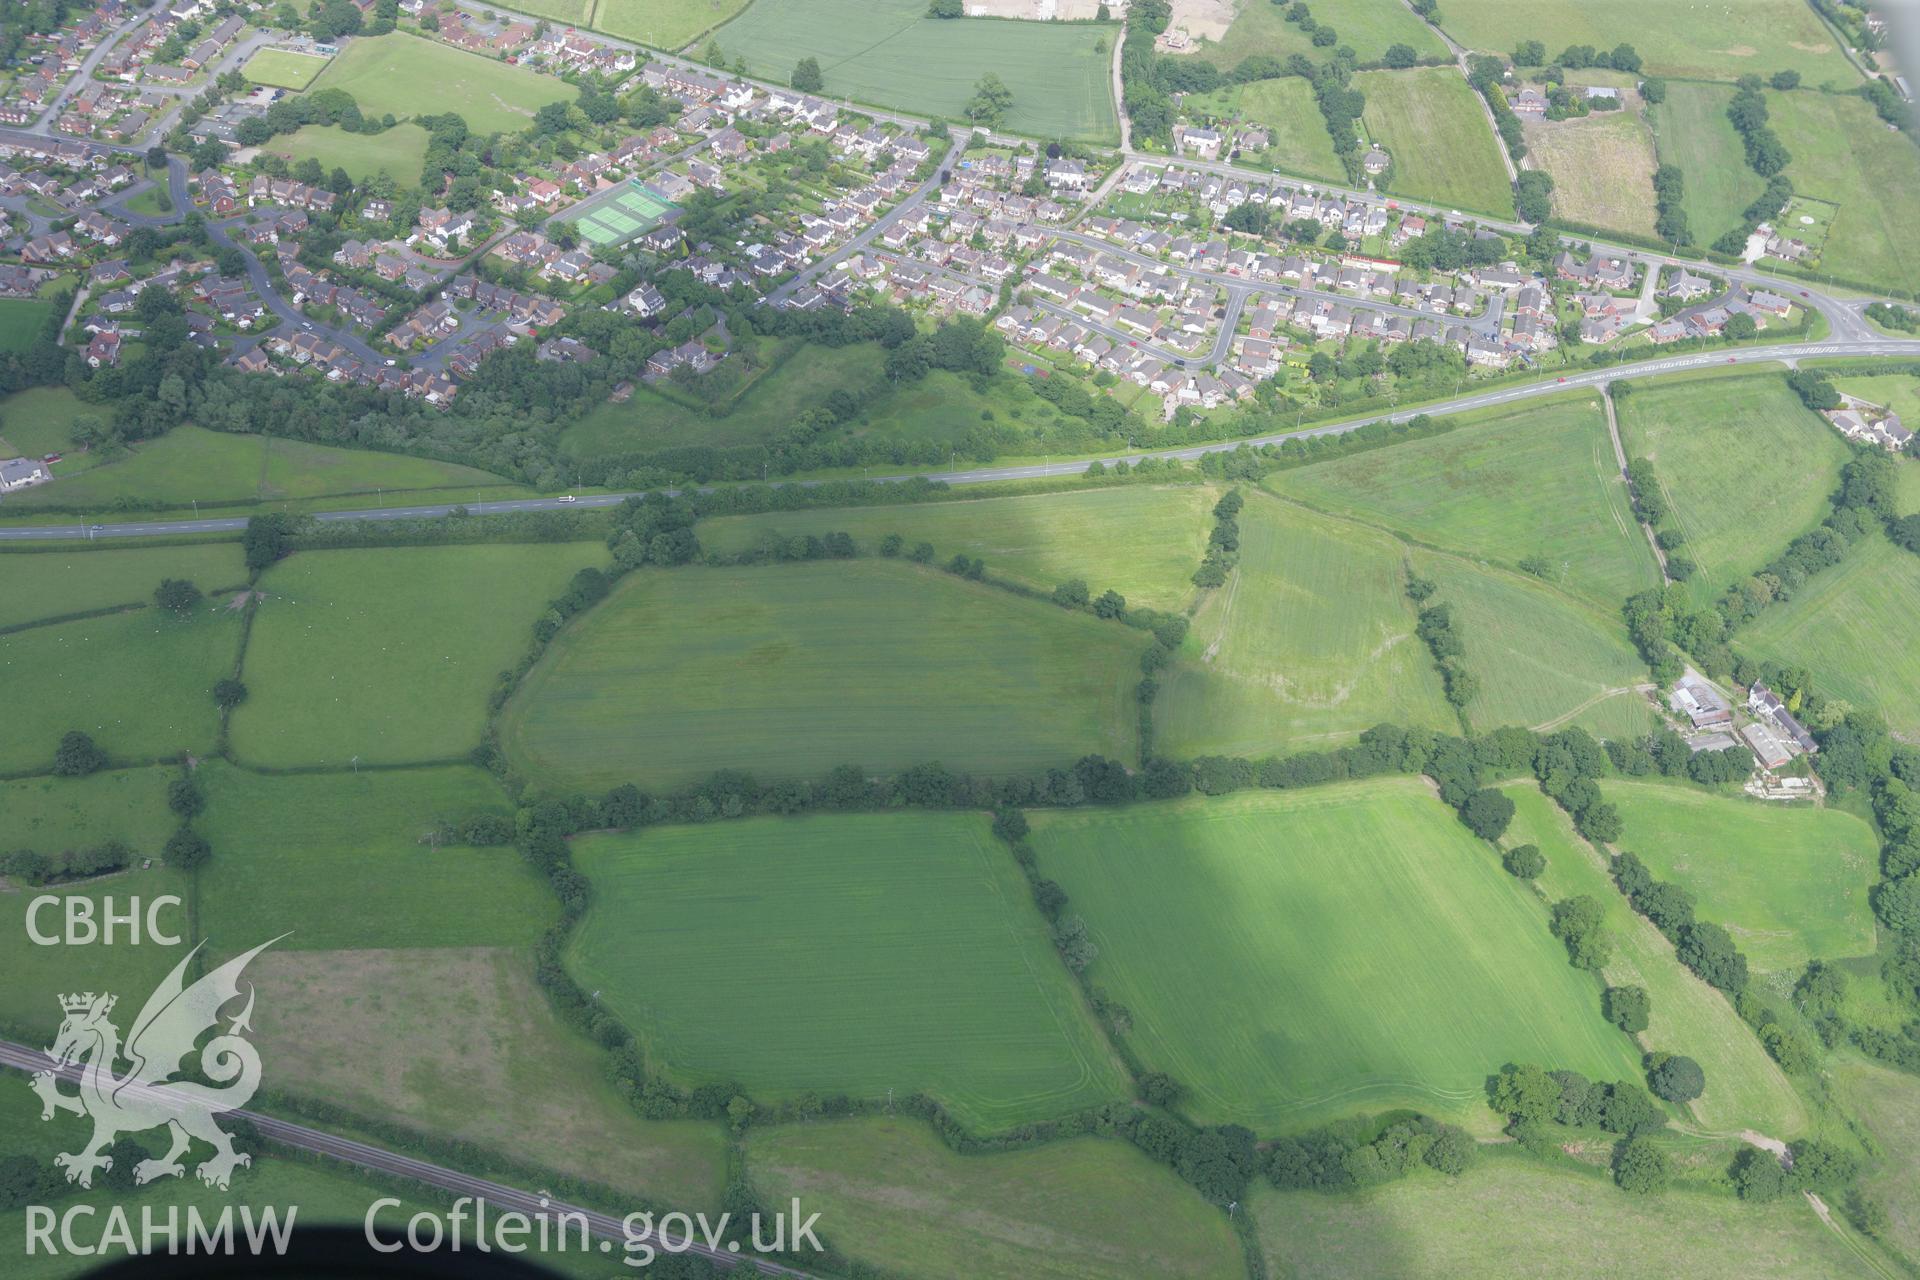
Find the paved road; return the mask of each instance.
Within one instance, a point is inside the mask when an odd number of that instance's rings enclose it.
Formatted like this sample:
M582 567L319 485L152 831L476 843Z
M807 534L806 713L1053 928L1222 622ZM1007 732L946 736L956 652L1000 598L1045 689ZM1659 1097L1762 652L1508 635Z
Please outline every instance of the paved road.
M627 1236L618 1217L548 1198L501 1184L302 1125L241 1109L228 1114L247 1120L267 1139L288 1147L328 1157L358 1167L431 1185L456 1195L482 1198L500 1209L519 1211L530 1216L578 1213L586 1219L592 1235L613 1243L606 1257L616 1257ZM799 1269L694 1243L686 1250L728 1268L744 1263L757 1273L806 1280L808 1273ZM0 1065L31 1073L47 1069L53 1064L43 1051L12 1042L0 1041ZM81 1068L72 1065L59 1071L64 1080L78 1080ZM164 1095L164 1086L153 1091Z
M1784 344L1743 348L1732 353L1696 353L1572 373L1560 379L1500 388L1400 410L1264 436L1216 442L1181 449L1140 451L1129 457L1189 460L1247 445L1277 444L1287 439L1343 434L1379 421L1402 422L1419 415L1444 415L1530 399L1578 388L1595 388L1620 378L1639 378L1725 364L1757 364L1836 356L1876 356L1920 358L1920 340L1877 339L1870 342ZM124 523L0 527L0 541L56 540L151 537L240 531L246 527L246 516L189 520L160 520ZM443 517L458 505L473 515L611 507L638 493L617 493L566 498L552 497L456 504L439 504L313 513L318 522L383 520ZM1078 474L1086 470L1092 459L1071 460L929 473L923 478L961 485ZM915 477L903 474L874 477L877 482L901 482ZM820 481L790 481L809 488Z

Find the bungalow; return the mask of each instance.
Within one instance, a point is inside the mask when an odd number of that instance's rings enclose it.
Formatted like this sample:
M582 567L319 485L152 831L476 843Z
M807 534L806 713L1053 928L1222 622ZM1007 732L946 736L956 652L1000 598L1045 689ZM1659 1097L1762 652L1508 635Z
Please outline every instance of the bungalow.
M0 493L12 492L49 481L53 478L49 467L42 461L23 458L15 458L0 461Z

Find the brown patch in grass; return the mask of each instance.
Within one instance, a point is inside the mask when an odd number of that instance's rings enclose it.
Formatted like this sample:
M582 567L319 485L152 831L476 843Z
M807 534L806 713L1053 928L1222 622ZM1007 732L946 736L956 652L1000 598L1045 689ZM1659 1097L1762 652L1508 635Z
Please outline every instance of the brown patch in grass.
M1593 113L1587 117L1553 122L1535 121L1525 124L1529 166L1547 171L1556 182L1552 200L1554 213L1571 221L1648 236L1654 231L1654 200L1651 182L1657 163L1653 137L1638 110L1637 94L1622 92L1626 105L1619 111Z
M531 975L530 958L510 949L466 948L425 950L268 951L249 968L260 987L258 1038L272 1088L327 1099L356 1112L478 1144L516 1159L556 1169L682 1208L713 1207L723 1171L723 1135L718 1125L693 1122L654 1123L641 1120L603 1078L604 1054L555 1018Z

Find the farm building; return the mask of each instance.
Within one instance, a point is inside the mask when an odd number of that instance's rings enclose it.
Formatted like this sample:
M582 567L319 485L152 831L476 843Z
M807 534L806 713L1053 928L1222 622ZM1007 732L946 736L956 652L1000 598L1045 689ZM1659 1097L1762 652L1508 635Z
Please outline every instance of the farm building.
M1795 754L1769 725L1757 721L1741 727L1741 734L1765 768L1771 770L1776 769L1788 763Z
M1706 681L1690 670L1681 678L1669 700L1670 705L1675 712L1686 716L1696 730L1731 724L1732 709L1723 696Z
M1764 684L1756 683L1749 691L1747 706L1754 715L1777 731L1784 741L1800 751L1809 753L1818 752L1818 746L1810 733L1791 713L1779 697Z

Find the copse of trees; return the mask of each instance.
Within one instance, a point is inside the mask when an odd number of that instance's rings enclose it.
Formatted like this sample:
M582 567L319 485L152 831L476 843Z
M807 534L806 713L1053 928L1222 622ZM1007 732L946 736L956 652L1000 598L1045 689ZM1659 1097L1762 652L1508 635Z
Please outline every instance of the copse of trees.
M1192 582L1203 590L1222 586L1238 560L1239 540L1238 514L1245 501L1239 489L1235 488L1222 495L1213 509L1214 524L1209 536L1208 548L1200 566L1192 576Z
M203 598L203 594L195 584L185 579L163 579L154 592L154 602L160 608L179 615L187 614L197 607Z
M1546 859L1537 845L1529 843L1519 845L1505 851L1502 858L1504 868L1517 878L1530 881L1538 878L1546 869Z
M1634 985L1608 986L1603 995L1603 1009L1608 1020L1621 1030L1631 1035L1647 1030L1650 1024L1651 1006L1649 993L1642 987Z
M1661 164L1654 173L1652 179L1656 208L1656 234L1675 247L1686 247L1692 243L1692 235L1684 205L1685 174L1679 167L1671 164Z

